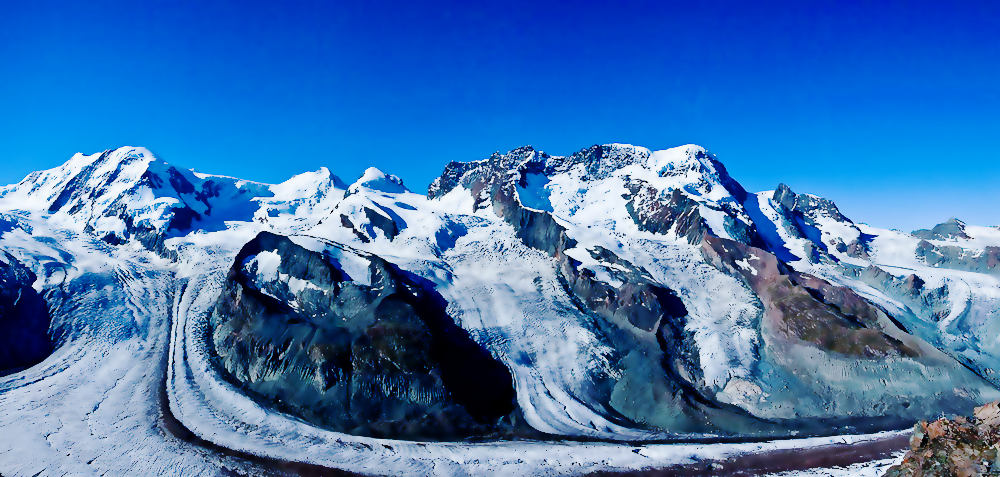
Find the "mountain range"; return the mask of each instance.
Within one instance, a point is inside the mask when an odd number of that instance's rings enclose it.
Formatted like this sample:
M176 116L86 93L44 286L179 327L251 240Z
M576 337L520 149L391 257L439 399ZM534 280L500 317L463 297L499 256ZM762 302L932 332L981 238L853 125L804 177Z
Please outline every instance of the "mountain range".
M579 473L641 469L860 437L910 427L915 420L959 413L1000 396L1000 229L953 220L909 233L851 221L829 200L779 185L772 191L748 192L707 149L692 145L656 151L632 145L606 143L558 157L527 146L472 162L451 162L424 194L410 191L399 178L371 167L350 184L323 167L274 185L191 171L167 164L142 147L125 147L83 156L0 189L0 430L0 471L6 475L155 472L171 474L293 473L305 466L378 474Z

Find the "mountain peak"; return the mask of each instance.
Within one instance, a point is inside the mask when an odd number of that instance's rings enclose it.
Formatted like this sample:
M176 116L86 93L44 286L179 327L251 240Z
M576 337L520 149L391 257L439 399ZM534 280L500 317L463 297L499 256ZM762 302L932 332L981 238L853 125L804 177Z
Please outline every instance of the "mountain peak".
M250 197L268 193L266 185L218 176L201 175L175 167L157 158L147 148L126 146L91 155L76 154L65 163L55 168L30 174L19 183L0 189L0 200L14 208L59 216L77 228L93 233L112 243L119 243L134 237L151 237L153 241L162 239L160 233L172 230L185 231L198 224L205 225L208 217L245 218L251 214ZM222 227L220 221L210 227Z
M87 155L76 153L66 163L51 169L33 172L18 183L0 189L0 199L17 203L18 208L30 210L45 210L51 213L59 210L72 201L73 193L85 190L116 188L128 188L143 179L153 162L157 160L149 150L144 148L127 146L114 149L109 149L97 154Z
M836 203L829 199L815 195L806 193L796 193L786 184L780 183L773 193L772 199L782 207L790 211L796 211L805 215L812 215L819 213L836 221L842 223L853 224L853 221L844 216L837 206Z
M913 231L912 235L918 238L931 240L967 239L971 237L966 233L966 224L962 221L953 217L935 226L931 229L922 229Z
M348 192L355 193L362 187L383 192L394 193L408 192L409 191L405 186L400 178L394 175L388 174L375 167L369 167L364 172L360 178L348 187Z
M608 143L589 146L567 156L552 156L531 146L522 146L504 153L497 152L483 160L468 162L453 162L447 165L442 175L431 184L428 193L431 198L443 195L458 186L463 176L472 171L477 171L465 181L470 183L484 174L493 175L517 175L526 170L537 170L546 175L562 173L575 169L583 171L588 179L603 179L617 174L625 168L650 171L663 177L670 176L691 175L688 179L694 180L703 175L713 182L722 182L726 189L731 189L738 196L745 196L745 192L731 179L723 166L703 147L691 144L663 150L653 151L645 147L621 143Z

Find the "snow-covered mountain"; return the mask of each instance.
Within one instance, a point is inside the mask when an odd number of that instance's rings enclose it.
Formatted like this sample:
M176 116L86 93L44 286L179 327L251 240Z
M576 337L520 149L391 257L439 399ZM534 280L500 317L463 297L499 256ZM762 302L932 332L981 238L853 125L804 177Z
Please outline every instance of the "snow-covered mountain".
M557 157L526 147L468 163L450 163L424 196L407 189L399 178L371 168L349 185L325 168L270 185L179 169L136 147L83 156L0 189L0 329L20 330L4 336L0 388L0 473L20 474L152 471L179 474L215 474L221 468L274 473L281 462L378 473L579 473L685 464L693 458L720 459L737 454L827 442L792 437L845 435L908 427L912 420L956 412L999 397L1000 342L1000 228L971 226L956 220L912 233L878 229L847 219L832 201L779 186L773 191L748 193L706 149L691 145L658 151L612 143ZM665 444L661 441L777 439L764 444Z

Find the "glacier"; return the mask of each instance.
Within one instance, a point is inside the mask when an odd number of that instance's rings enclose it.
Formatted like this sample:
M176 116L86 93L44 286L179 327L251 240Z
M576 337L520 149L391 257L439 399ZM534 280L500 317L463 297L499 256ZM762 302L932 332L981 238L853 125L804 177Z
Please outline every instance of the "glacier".
M747 192L706 149L691 144L662 151L611 143L558 157L527 147L466 163L450 163L425 194L410 192L399 178L371 167L350 185L325 168L270 185L177 168L134 146L83 156L0 189L0 263L5 283L3 326L39 319L48 329L48 350L0 375L0 473L7 475L116 474L287 474L340 471L378 475L583 474L723 463L751 454L897 441L913 421L999 399L1000 229L953 221L911 234L852 222L825 198L795 193L786 185L760 193ZM480 403L446 375L452 365L426 343L464 343L470 366L496 362L510 377L481 401L511 393L502 415L475 418L466 412ZM361 425L313 412L322 401L380 410ZM436 424L400 431L412 416L433 416ZM20 296L44 300L44 310L26 311ZM406 296L410 307L391 314L383 305ZM456 430L445 438L429 431L443 426Z

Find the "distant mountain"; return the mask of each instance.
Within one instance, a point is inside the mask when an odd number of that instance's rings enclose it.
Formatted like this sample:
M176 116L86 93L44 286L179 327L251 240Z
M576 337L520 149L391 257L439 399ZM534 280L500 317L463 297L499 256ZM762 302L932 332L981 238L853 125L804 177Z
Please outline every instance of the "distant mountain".
M952 221L908 234L852 222L832 201L779 185L772 191L749 193L708 150L692 145L659 151L610 143L557 157L527 146L477 161L449 163L424 196L409 190L399 178L371 168L349 185L325 168L270 185L176 168L144 149L128 147L73 159L0 190L0 279L10 282L0 304L0 329L48 326L47 342L24 347L22 361L1 355L11 372L0 378L0 428L38 439L0 440L0 471L29 474L40 468L8 456L29 451L44 467L73 473L84 454L106 472L124 472L152 459L165 472L205 469L205 455L148 427L150 420L247 455L361 471L447 473L619 470L673 462L667 452L652 462L629 443L670 440L735 440L857 433L909 427L913 421L964 410L1000 398L1000 229ZM467 446L457 455L451 442L523 440L589 439L614 442L582 453L565 444L544 444L545 452L511 451L510 443Z

